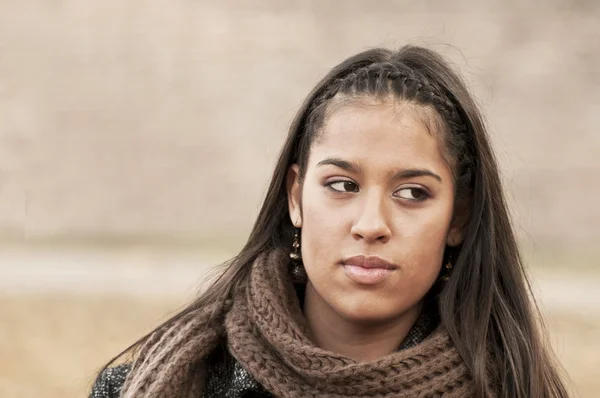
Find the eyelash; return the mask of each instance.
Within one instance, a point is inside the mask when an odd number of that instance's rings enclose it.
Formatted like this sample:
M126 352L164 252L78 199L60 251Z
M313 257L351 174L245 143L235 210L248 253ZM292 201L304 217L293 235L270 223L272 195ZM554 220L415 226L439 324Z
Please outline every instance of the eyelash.
M420 196L419 198L411 199L404 198L400 197L402 199L414 202L421 202L427 200L432 196L425 190L417 187L407 187L397 190L396 192L404 190L411 190L418 191ZM358 184L348 180L336 180L334 181L328 182L325 186L332 191L336 193L355 193L355 191L341 191L337 190L332 187L334 184L341 183L346 183L354 185L358 190Z

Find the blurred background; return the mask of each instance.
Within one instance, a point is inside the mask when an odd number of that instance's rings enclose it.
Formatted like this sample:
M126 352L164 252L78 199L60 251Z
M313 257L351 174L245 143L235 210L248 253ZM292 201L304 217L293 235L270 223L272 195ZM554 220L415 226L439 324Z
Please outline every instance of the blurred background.
M593 0L530 2L516 1L331 1L71 0L0 0L0 397L85 397L99 367L190 300L207 279L207 270L239 251L258 211L280 146L294 113L315 83L333 66L353 53L375 46L397 47L407 43L425 45L444 54L463 74L487 116L519 238L548 329L549 339L565 369L573 396L596 397L600 388L600 182L600 3Z

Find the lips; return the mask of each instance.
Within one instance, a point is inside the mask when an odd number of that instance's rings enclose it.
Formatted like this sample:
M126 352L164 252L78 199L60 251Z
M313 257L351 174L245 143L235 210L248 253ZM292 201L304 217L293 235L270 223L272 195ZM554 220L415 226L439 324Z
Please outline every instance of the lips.
M358 284L369 285L373 285L381 282L395 272L399 267L396 265L376 256L354 256L341 261L347 276Z

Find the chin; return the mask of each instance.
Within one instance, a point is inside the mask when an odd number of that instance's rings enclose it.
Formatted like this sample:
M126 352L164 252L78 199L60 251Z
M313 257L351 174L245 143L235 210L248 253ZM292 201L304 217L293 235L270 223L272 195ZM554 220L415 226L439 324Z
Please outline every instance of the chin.
M345 319L350 322L361 324L375 324L387 322L400 316L404 312L396 309L384 308L370 303L360 302L358 303L345 303L339 306L338 307L337 312Z

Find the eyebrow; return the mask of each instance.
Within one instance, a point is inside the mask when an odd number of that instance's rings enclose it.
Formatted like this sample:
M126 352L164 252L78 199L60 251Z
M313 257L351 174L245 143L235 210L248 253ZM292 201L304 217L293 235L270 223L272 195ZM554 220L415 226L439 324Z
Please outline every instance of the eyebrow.
M364 171L358 163L345 160L338 158L329 157L322 160L317 163L316 167L328 165L332 165L352 173L360 174ZM437 174L428 169L404 169L395 173L393 177L394 180L426 176L432 177L441 182L443 182L441 177Z

